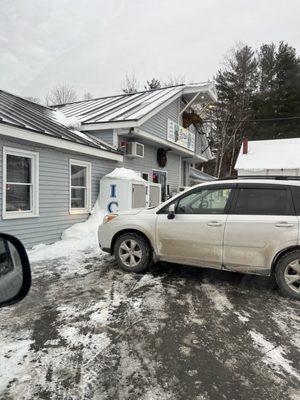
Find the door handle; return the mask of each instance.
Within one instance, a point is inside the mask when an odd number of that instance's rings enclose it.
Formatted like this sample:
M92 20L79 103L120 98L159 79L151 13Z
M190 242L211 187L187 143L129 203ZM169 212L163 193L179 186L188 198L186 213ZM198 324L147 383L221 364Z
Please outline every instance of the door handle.
M274 225L277 227L282 227L284 228L288 227L292 227L295 225L292 223L288 223L290 222L281 221L283 222L279 222Z
M217 221L211 221L207 223L207 226L215 227L219 227L222 226L222 223L221 223Z

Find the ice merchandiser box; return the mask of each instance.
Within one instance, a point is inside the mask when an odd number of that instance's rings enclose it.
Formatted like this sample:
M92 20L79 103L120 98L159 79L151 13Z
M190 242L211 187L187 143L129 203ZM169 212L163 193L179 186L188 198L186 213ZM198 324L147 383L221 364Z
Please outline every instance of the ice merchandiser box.
M118 168L111 173L103 177L100 181L100 207L108 213L112 213L120 211L125 211L137 208L143 208L147 206L147 187L148 183L137 175L136 171L126 170L123 168ZM114 172L117 170L125 170L120 172Z

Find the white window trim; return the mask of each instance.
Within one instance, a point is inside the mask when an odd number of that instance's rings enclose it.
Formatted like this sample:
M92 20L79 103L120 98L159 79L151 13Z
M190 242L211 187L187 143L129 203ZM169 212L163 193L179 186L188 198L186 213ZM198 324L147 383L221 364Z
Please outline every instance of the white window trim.
M82 161L80 160L70 159L69 162L69 213L72 214L78 214L89 213L91 210L91 174L92 166L91 162ZM86 193L86 207L84 208L72 208L71 205L71 166L73 165L82 166L87 168L87 172Z
M2 215L3 219L9 219L26 218L39 217L39 152L33 152L16 148L3 147L3 182L2 193L3 191L2 200L3 200L2 207ZM6 195L7 173L7 155L13 155L17 156L30 158L32 161L31 169L32 179L32 209L29 211L6 211Z

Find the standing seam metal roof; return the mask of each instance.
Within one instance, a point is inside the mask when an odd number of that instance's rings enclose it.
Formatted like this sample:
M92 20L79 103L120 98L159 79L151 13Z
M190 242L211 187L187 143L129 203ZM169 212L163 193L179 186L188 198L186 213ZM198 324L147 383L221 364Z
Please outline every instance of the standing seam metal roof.
M32 102L4 91L0 89L0 123L7 124L57 138L66 140L91 147L112 152L119 153L114 147L107 144L94 136L71 129L59 122L57 118L56 111L52 109Z
M183 90L184 85L179 86L159 89L132 94L128 94L89 100L61 105L55 106L68 117L75 117L82 123L87 124L107 122L126 121L134 121L139 119L156 108L157 107L178 94Z

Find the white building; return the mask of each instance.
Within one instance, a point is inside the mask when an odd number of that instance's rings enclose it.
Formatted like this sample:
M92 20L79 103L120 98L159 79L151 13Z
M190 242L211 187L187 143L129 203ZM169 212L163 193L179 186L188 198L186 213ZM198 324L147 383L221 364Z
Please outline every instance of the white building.
M300 176L300 138L295 138L293 139L280 139L272 140L250 141L244 139L235 167L239 176L252 175L273 175Z

